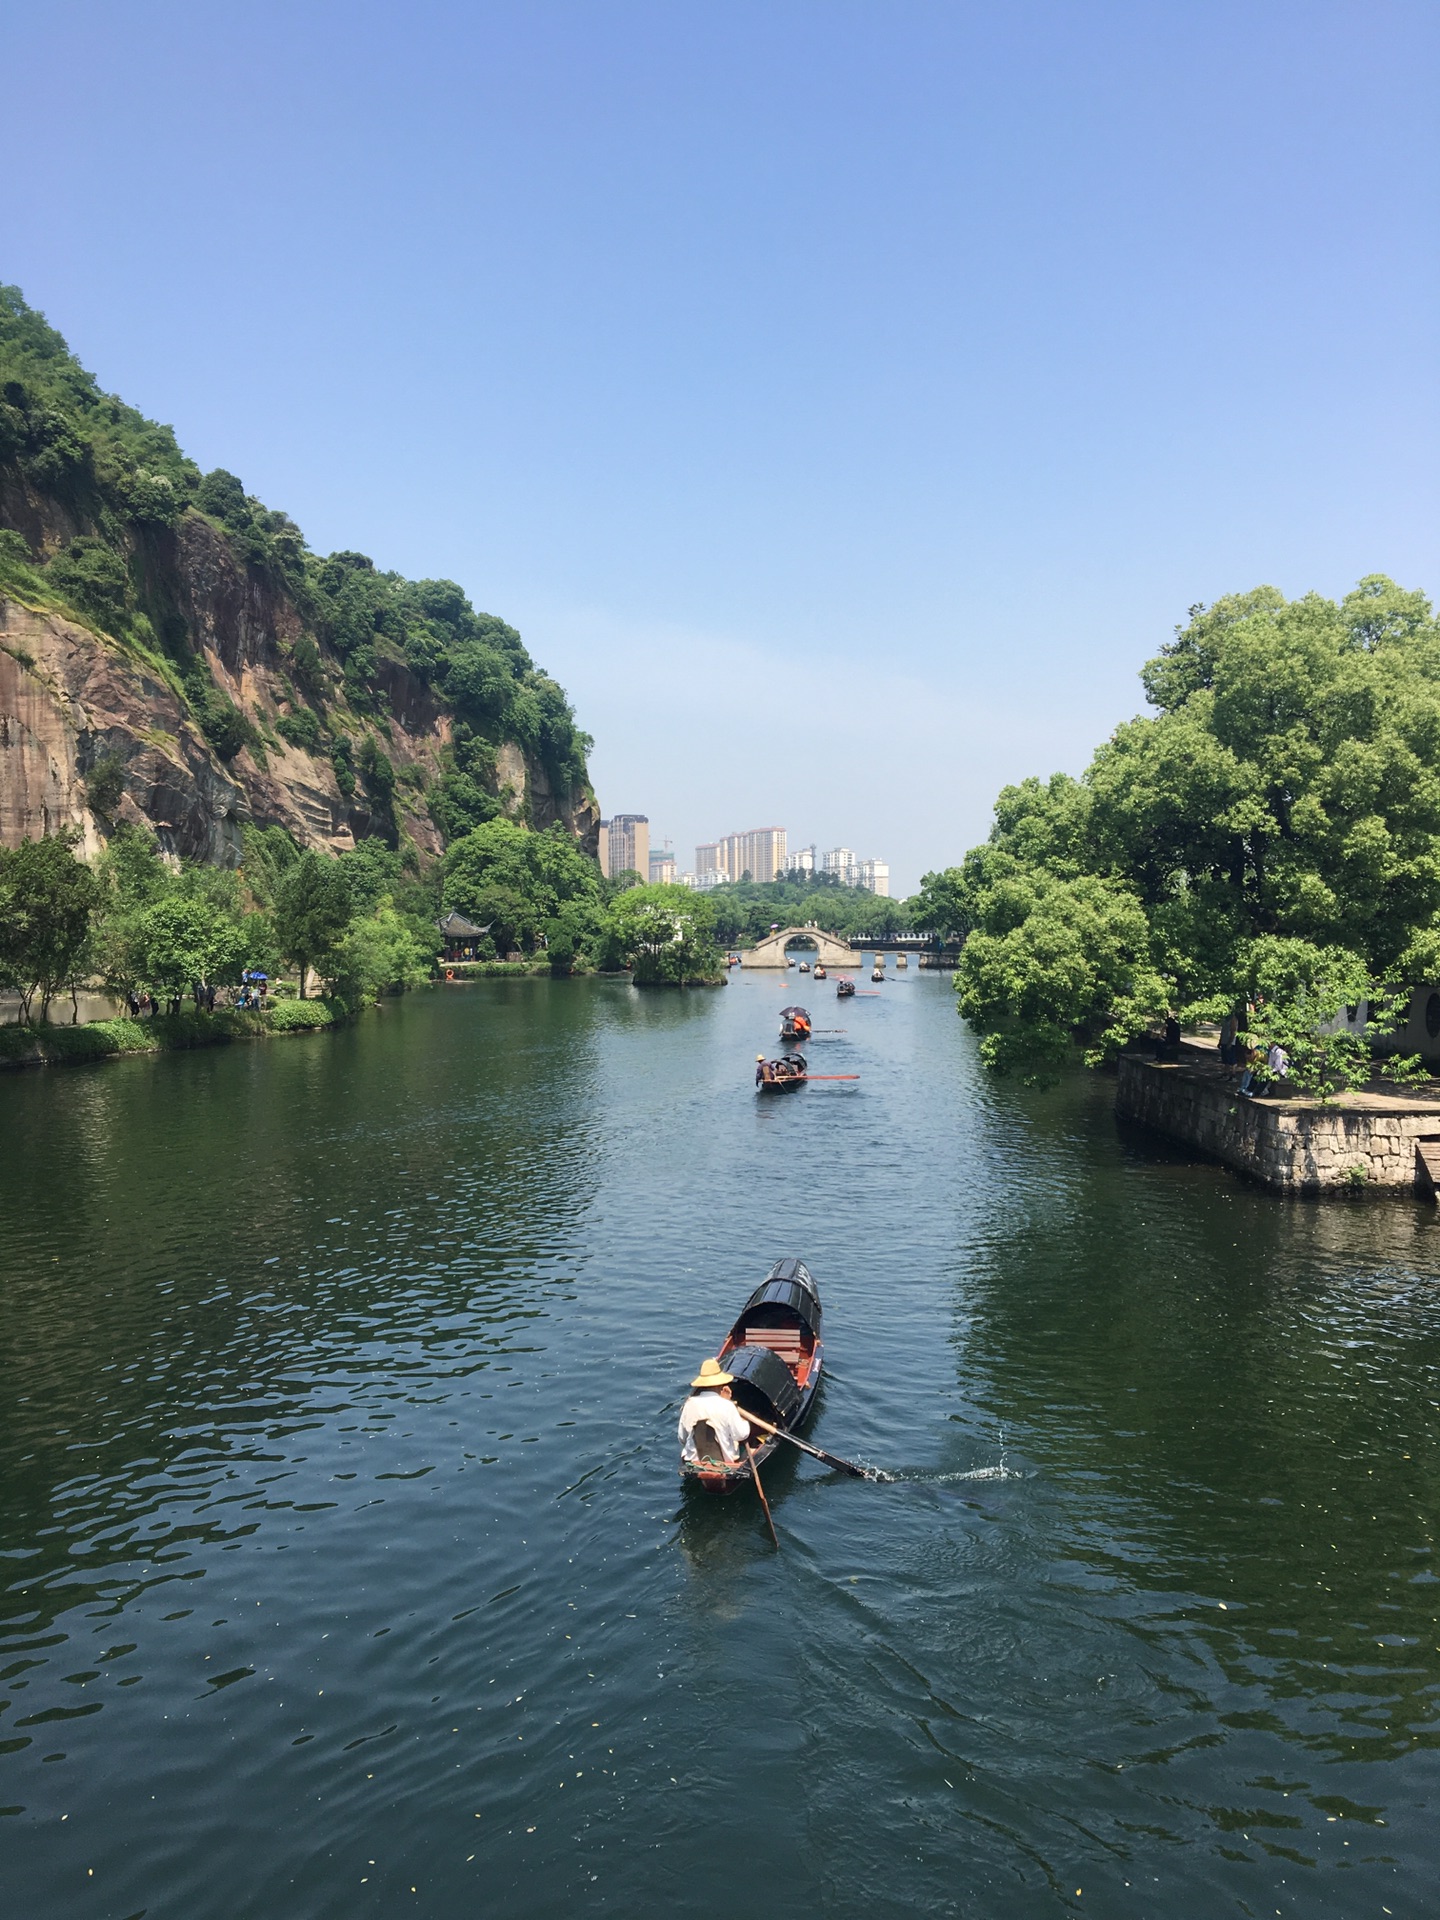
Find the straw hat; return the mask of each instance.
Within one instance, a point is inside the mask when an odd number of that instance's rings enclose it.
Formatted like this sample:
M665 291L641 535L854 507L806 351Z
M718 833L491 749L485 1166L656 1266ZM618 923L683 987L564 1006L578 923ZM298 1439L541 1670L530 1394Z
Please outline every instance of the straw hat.
M712 1357L704 1360L699 1373L691 1382L692 1387L698 1389L713 1389L731 1383L734 1377L723 1369L717 1359Z
M766 1057L762 1052L756 1055L757 1062L764 1062Z

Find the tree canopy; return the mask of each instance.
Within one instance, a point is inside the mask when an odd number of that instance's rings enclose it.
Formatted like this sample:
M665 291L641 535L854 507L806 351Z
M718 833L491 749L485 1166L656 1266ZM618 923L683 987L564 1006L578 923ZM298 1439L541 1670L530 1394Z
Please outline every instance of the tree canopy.
M1377 999L1385 983L1415 978L1440 938L1440 637L1428 600L1375 574L1337 604L1311 593L1291 603L1270 586L1191 610L1189 622L1142 672L1153 714L1119 725L1080 778L1029 779L1000 793L990 839L947 876L926 876L931 911L971 928L956 977L961 1011L979 1029L988 1063L1035 1077L1049 1073L1076 1036L1103 1052L1169 1010L1192 1014L1252 998L1282 939L1290 978L1345 979L1346 998L1356 998L1356 968Z

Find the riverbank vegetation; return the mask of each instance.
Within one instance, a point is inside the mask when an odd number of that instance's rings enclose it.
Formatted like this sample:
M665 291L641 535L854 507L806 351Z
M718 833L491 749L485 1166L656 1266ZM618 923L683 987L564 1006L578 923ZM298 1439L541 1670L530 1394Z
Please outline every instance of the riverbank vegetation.
M536 951L542 944L553 973L633 967L636 984L692 984L723 977L710 898L676 885L628 885L603 879L595 861L580 851L562 828L533 833L510 821L496 820L480 826L447 848L440 886L441 904L486 927L495 956Z
M722 978L712 910L706 899L678 886L621 887L607 882L562 827L538 834L512 821L495 819L459 838L439 865L424 873L373 838L336 857L298 849L283 829L246 829L246 858L238 872L169 861L147 833L122 825L93 864L81 857L75 834L66 832L0 850L0 987L19 996L22 1025L46 1028L68 1000L77 1023L80 991L99 986L121 1002L153 1001L177 1019L189 997L199 1019L218 1017L210 987L234 997L245 973L293 974L298 1006L318 982L330 1007L353 1010L378 995L418 985L438 972L440 911L454 907L485 929L474 965L499 970L569 972L632 969L638 985L693 984ZM95 1038L102 1051L121 1050L119 1034ZM271 1029L300 1017L276 1010Z
M337 1001L281 999L261 1010L218 1008L211 1014L186 1009L177 1014L157 1014L150 1018L122 1017L69 1026L0 1026L0 1068L71 1064L119 1056L192 1049L244 1039L324 1029L348 1017L351 1009Z
M1140 676L1153 713L1119 725L1080 777L1031 778L1000 793L990 839L945 874L926 876L930 906L969 932L955 978L961 1014L980 1032L986 1064L1033 1081L1051 1077L1079 1041L1096 1061L1166 1016L1222 1018L1238 1008L1254 1045L1280 1040L1292 1055L1292 1076L1318 1075L1333 1092L1370 1069L1363 1036L1315 1037L1363 1000L1372 1012L1371 1034L1393 1022L1413 985L1440 977L1440 629L1424 596L1376 574L1337 604L1311 593L1292 603L1268 586L1197 608Z
M331 1003L347 1008L428 978L439 945L430 886L404 870L400 857L373 840L335 859L298 851L283 830L249 831L246 864L237 872L165 861L151 837L134 828L120 828L93 866L80 857L73 834L63 833L0 850L0 986L19 996L22 1023L44 1025L66 995L77 1019L79 991L98 984L120 1001L150 998L177 1017L187 995L198 1009L209 1000L203 988L237 989L246 970L277 978L287 966L296 968L301 1002L313 975L322 977ZM310 1022L303 1016L276 1013L278 1023Z

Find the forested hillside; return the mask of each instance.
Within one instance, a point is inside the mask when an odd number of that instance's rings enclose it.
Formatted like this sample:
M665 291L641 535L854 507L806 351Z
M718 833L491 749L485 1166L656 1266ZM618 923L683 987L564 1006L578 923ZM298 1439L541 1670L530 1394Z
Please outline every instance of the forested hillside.
M580 847L592 848L597 817L586 774L587 737L577 729L563 690L533 663L516 629L476 609L451 580L408 580L356 552L315 555L288 514L266 507L226 470L202 474L166 428L104 392L17 288L0 289L0 845L72 826L93 855L123 822L150 828L165 851L227 867L241 863L246 827L282 827L299 846L337 851L374 837L422 862L474 827L502 815L539 828L559 824Z

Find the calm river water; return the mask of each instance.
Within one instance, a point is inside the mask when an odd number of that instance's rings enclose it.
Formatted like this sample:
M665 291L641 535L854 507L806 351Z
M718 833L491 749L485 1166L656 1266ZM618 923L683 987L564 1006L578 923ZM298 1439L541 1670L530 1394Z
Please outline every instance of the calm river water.
M1415 1915L1436 1910L1440 1569L1435 1556L1440 1223L1411 1203L1287 1205L1115 1127L1107 1081L1083 1077L1044 1097L985 1080L944 978L912 973L845 1007L795 975L739 977L725 991L641 995L620 981L498 981L413 995L340 1034L0 1079L0 1906L17 1920L349 1920L349 1916L768 1915L780 1907L831 1915ZM770 1469L779 1554L752 1497L681 1496L673 1426L686 1381L775 1256L805 1257L827 1304L828 1377L813 1436L902 1472L900 1485L860 1483L793 1459ZM752 1059L795 996L848 1034L812 1043L812 1066L863 1078L757 1101Z

